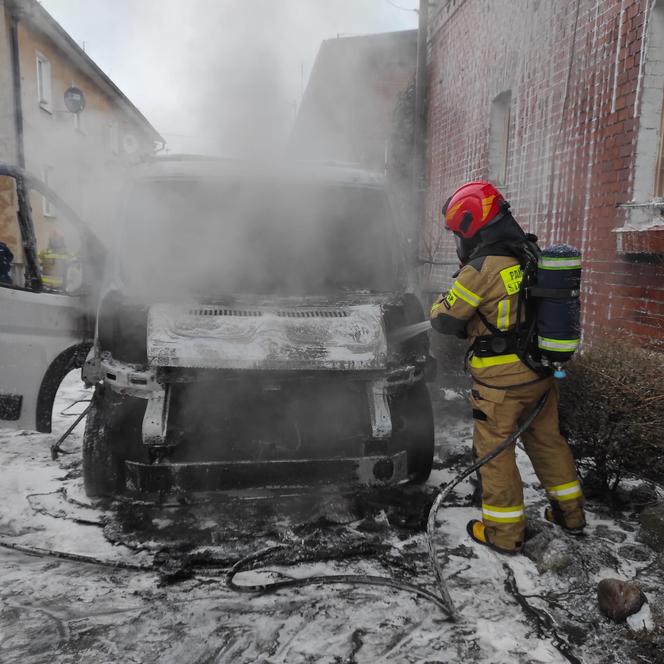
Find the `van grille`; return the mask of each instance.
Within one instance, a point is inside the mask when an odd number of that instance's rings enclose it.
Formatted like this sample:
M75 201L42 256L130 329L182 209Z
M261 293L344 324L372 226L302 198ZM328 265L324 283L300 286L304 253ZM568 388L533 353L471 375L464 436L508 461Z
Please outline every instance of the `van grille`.
M196 316L224 316L247 317L259 317L264 314L258 310L240 310L232 309L210 308L201 308L199 309L193 309L189 311L189 315Z
M293 310L288 311L277 311L276 315L280 317L297 318L343 318L348 316L348 312L341 310L313 310L309 311Z
M273 312L264 312L260 310L246 310L217 308L212 307L208 308L200 308L188 310L189 315L194 316L203 316L208 317L215 316L254 317L260 317L267 313L272 313L278 317L287 318L344 318L349 316L348 311L342 310L280 310Z

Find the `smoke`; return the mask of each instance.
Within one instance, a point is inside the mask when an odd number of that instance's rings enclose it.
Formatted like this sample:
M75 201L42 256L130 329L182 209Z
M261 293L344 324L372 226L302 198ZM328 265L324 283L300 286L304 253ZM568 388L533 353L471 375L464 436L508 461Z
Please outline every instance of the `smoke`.
M202 282L223 283L223 291L328 292L331 284L386 291L395 280L387 267L399 262L384 242L384 231L370 220L385 220L385 200L359 201L337 188L336 210L329 189L319 188L311 195L278 181L279 166L262 167L259 186L249 186L251 174L236 192L223 179L184 194L170 184L137 193L127 188L127 155L109 150L108 118L91 102L81 115L82 131L73 131L73 116L65 111L58 97L52 124L30 123L26 138L27 165L40 177L39 165L53 166L50 185L72 206L105 244L113 261L152 300L158 293L200 293ZM399 10L382 0L252 0L197 0L191 3L172 0L98 0L93 7L77 0L46 0L43 4L69 31L166 138L169 149L281 164L311 67L323 39L343 34L371 33L415 26L416 14ZM44 248L53 227L64 233L68 249L76 254L80 248L76 232L60 214L52 225L47 219L38 223L39 247ZM365 127L380 109L380 101L369 93L353 98L353 111ZM330 88L354 74L353 58L338 62L318 84ZM363 63L365 77L371 80L370 69L385 63ZM378 268L376 274L361 273L361 263ZM33 197L33 208L40 218L41 197ZM85 90L87 80L71 80ZM351 136L350 143L362 142L363 136ZM383 138L375 140L380 157ZM350 138L340 134L335 144Z
M185 3L178 0L97 0L92 7L86 0L44 0L43 7L50 12L166 138L166 150L254 159L278 159L285 149L321 41L341 35L358 35L416 27L416 13L397 9L385 0L252 0L197 0ZM128 160L121 147L117 155L109 148L108 117L90 102L81 116L81 132L73 131L74 117L64 109L58 88L52 123L28 120L25 140L28 170L41 179L48 169L50 186L73 208L111 250L119 204L122 200ZM75 253L81 248L77 231L59 214L54 223L42 218L42 197L32 196L39 248L46 246L55 226L65 237L68 249ZM339 64L339 71L329 73L331 87L349 74L347 62ZM42 111L31 108L32 81L25 80L26 110L43 115ZM357 100L356 112L370 115L375 112L368 100ZM356 142L352 136L327 137L328 143ZM89 81L75 75L70 82L86 90ZM400 5L415 8L416 0L406 0ZM12 161L10 154L0 154L0 158Z
M228 165L206 162L198 165L198 175L140 182L130 193L118 226L120 272L125 282L123 289L148 302L163 299L232 302L236 294L298 296L309 294L326 295L357 291L390 291L397 288L400 271L398 236L390 220L385 193L381 189L342 185L331 180L329 175L316 178L297 167L280 164L278 171L274 166Z
M43 5L79 43L85 42L87 52L102 67L166 138L170 150L228 156L277 150L285 141L321 42L339 35L357 35L416 28L417 18L415 12L399 10L384 0L197 0L186 2L179 0L96 0L93 7L84 0L44 0ZM416 8L416 0L405 0L399 5Z

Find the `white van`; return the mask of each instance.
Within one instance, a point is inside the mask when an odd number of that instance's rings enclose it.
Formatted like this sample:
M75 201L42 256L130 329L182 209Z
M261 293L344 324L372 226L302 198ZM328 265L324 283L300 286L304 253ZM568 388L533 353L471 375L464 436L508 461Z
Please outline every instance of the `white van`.
M58 195L36 178L11 165L0 163L0 213L2 217L0 241L14 240L14 260L9 279L0 280L0 427L50 432L53 402L59 385L68 372L82 366L93 340L97 298L102 278L104 254L99 243L86 225ZM57 217L78 235L76 258L70 261L56 287L43 278L31 205L31 201L44 199Z

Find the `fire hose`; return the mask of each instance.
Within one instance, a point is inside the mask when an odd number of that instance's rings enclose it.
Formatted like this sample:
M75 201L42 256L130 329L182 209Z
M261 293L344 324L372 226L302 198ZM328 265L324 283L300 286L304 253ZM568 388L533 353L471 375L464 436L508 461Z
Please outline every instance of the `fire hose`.
M487 454L455 476L448 484L437 488L438 493L430 509L427 522L427 537L429 556L440 595L418 585L399 581L387 577L357 574L331 575L317 575L298 578L290 578L263 584L236 584L235 579L236 575L242 572L256 569L253 564L265 559L277 551L287 549L287 545L277 545L249 555L234 564L227 576L227 586L236 592L258 594L273 592L281 589L315 585L340 584L386 586L420 596L436 604L446 615L446 619L454 621L458 617L454 604L447 588L438 557L434 537L434 532L437 513L444 501L458 484L513 445L516 441L531 425L543 408L549 395L548 390L540 398L533 409L512 434Z

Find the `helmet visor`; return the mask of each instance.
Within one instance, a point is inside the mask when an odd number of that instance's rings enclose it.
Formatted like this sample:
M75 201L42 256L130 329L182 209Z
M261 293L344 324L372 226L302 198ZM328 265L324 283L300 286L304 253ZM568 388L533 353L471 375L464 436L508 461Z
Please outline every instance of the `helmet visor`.
M478 234L472 238L467 239L456 233L454 233L456 248L456 252L459 259L462 263L466 263L475 249L478 245L480 239Z

